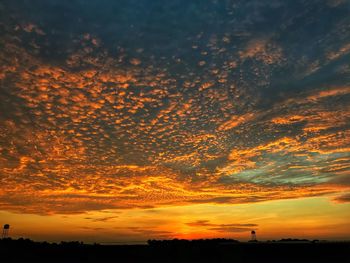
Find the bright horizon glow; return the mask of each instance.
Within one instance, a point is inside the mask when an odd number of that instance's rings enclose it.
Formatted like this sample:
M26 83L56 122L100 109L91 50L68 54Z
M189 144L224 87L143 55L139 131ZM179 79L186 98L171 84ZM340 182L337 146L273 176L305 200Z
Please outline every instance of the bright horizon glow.
M231 238L243 241L248 241L250 237L250 231L254 229L257 233L258 240L278 240L284 238L298 238L326 240L349 240L350 224L347 219L350 215L350 204L334 204L326 197L317 197L304 199L268 201L261 203L233 205L216 205L204 204L184 206L175 206L152 209L112 210L86 213L82 215L54 215L50 216L28 215L22 215L6 212L1 212L0 217L12 222L11 231L11 236L15 238L30 238L34 240L54 242L76 240L91 243L100 243L117 242L124 243L145 242L149 239L167 239L180 238L189 239L212 238ZM233 230L227 225L237 225ZM211 228L222 228L218 232Z

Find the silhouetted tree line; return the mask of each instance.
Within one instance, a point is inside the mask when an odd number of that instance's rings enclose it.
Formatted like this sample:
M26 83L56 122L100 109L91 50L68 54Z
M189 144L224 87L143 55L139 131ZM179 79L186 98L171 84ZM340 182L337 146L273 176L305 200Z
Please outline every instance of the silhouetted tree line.
M182 239L162 240L149 240L147 241L148 245L153 246L182 246L203 245L216 245L232 243L239 243L239 241L238 240L222 238L215 238L213 239L202 239L190 240Z
M187 240L182 239L164 240L149 240L147 245L110 245L88 244L77 241L55 243L39 242L21 238L16 240L9 238L4 239L0 239L0 262L23 263L33 262L38 263L42 262L59 263L69 262L80 263L99 262L97 263L112 262L135 263L139 262L146 263L173 263L210 262L225 263L246 262L293 263L297 262L338 263L346 263L350 262L350 242L314 242L304 239L293 239L289 238L276 241L249 243L225 238L209 239Z
M50 243L46 241L41 242L30 240L32 239L24 238L15 239L9 238L2 238L4 239L0 239L0 245L5 246L27 247L73 247L71 248L78 247L95 246L100 244L95 243L93 244L84 244L83 242L79 241L62 241L59 243Z
M45 241L43 242L38 242L31 240L27 238L12 239L10 238L2 238L4 239L0 239L0 245L3 246L15 246L20 248L23 247L39 247L58 246L58 244L56 243L50 243Z
M181 239L161 240L157 240L153 239L147 241L148 246L158 246L162 247L167 246L202 246L207 245L211 246L215 245L236 244L240 243L240 241L234 239L220 238L215 238L211 239L197 239L193 240ZM91 244L86 244L81 241L62 241L59 243L50 243L45 241L41 242L30 240L32 239L24 238L15 239L9 238L0 239L0 245L9 246L13 245L19 247L47 247L51 246L56 247L78 247L101 246L97 243ZM325 240L316 240L284 238L279 240L267 240L266 243L273 243L277 242L282 243L284 242L289 243L307 243L328 242ZM265 243L264 241L259 243Z

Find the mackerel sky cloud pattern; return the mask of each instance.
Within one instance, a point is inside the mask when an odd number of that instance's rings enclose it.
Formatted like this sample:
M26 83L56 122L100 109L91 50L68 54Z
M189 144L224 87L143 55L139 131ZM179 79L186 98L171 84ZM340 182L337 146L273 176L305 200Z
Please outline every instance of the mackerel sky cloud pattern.
M0 4L0 101L0 209L24 213L43 214L72 214L105 209L153 208L176 205L216 203L221 204L236 204L332 194L334 202L349 202L350 134L350 21L348 1L151 1L71 1L50 1L5 1ZM251 225L215 224L205 220L187 223L219 230L244 231Z

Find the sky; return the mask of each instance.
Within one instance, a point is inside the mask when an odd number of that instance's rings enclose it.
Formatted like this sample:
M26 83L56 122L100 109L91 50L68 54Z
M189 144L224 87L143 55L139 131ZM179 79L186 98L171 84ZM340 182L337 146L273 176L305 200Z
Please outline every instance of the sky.
M268 0L208 0L202 1L166 0L74 0L70 1L48 0L3 0L0 4L0 224L11 224L10 235L48 241L77 240L88 242L140 242L151 239L226 237L245 241L250 239L250 231L255 230L259 239L301 238L339 240L350 239L350 58L350 1L346 0Z

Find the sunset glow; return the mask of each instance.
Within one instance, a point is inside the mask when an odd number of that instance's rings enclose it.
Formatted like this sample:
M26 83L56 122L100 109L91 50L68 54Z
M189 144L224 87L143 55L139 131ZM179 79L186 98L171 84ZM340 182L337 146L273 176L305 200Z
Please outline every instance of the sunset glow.
M255 229L259 238L266 240L287 237L340 240L350 239L350 7L349 1L268 1L263 4L258 1L21 1L0 2L0 224L11 224L11 236L53 241L68 240L82 240L88 242L141 242L151 238L204 238L225 237L248 241L250 230Z

